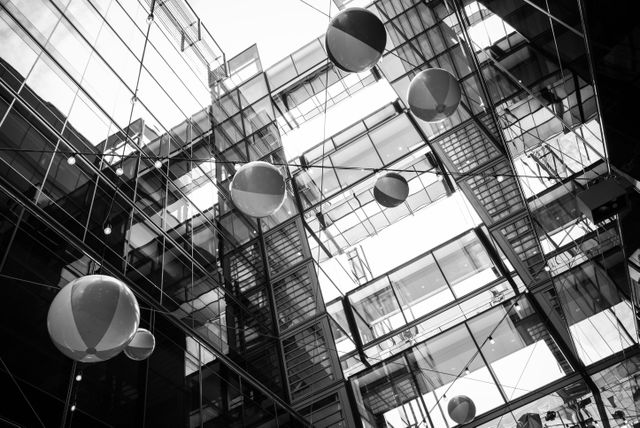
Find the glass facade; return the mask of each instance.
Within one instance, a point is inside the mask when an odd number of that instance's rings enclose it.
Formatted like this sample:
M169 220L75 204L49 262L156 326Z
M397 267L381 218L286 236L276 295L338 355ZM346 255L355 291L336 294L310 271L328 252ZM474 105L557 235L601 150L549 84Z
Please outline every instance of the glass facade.
M615 80L629 81L631 95L638 70L628 51L638 28L627 20L606 39L594 20L601 8L589 1L532 2L527 0L333 1L336 7L365 6L383 21L388 37L382 60L372 69L357 74L341 71L328 60L323 34L264 70L256 44L229 59L191 5L185 0L156 1L12 0L0 2L0 295L5 305L0 318L0 380L4 399L0 407L0 421L8 426L289 427L411 427L448 428L457 425L447 407L458 394L471 397L477 411L468 428L601 428L640 426L640 349L638 345L638 284L640 276L635 158L625 143L631 131L613 117ZM74 362L57 351L46 332L47 312L54 295L69 281L90 274L108 274L128 283L141 305L141 326L154 332L157 347L149 359L138 363L121 356L96 364ZM263 218L249 217L234 206L229 187L238 167L256 159L274 164L286 179L285 201L275 213ZM407 101L407 86L419 71L435 67L446 69L459 80L463 98L457 111L444 121L427 124L413 115ZM385 171L397 171L409 182L409 196L397 208L387 209L376 202L372 187ZM584 208L584 196L607 181L625 189L626 197L605 208ZM603 12L602 21L610 23L619 11ZM326 126L329 116L343 116L338 125Z

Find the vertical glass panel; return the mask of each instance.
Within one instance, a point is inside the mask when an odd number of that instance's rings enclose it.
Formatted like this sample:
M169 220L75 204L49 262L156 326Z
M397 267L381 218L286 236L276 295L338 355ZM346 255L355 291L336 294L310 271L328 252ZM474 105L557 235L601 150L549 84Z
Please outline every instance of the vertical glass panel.
M402 405L418 398L420 394L412 369L404 357L399 356L379 365L353 378L352 383L361 417L372 422L372 426L386 426L390 422L397 422L403 412Z
M277 89L285 83L294 78L297 74L294 64L291 57L287 57L270 68L266 72L267 77L269 81L269 85L272 91Z
M585 364L590 364L634 344L635 330L633 322L632 311L628 300L624 299L607 271L594 263L588 262L557 277L554 283L571 334L580 357Z
M49 52L59 61L64 65L66 71L76 80L80 80L86 67L87 62L91 54L91 49L70 25L67 21L63 20L57 26L50 38L48 43L44 49Z
M376 168L381 167L382 163L379 156L373 147L371 139L367 136L363 136L357 140L347 145L342 146L338 151L331 155L331 160L335 167L335 172L339 179L342 186L347 186L366 176L370 172L354 169L344 169L340 167L351 167Z
M0 128L0 135L4 147L16 149L20 151L12 152L7 150L0 153L0 159L3 163L3 167L0 173L4 178L9 178L10 182L30 198L35 199L37 188L44 180L48 164L50 163L56 140L55 135L47 131L42 125L37 122L35 117L28 113L20 114L17 109L11 109ZM53 123L58 119L54 116L49 117ZM3 110L7 107L5 103Z
M354 311L362 340L366 343L380 336L404 325L406 321L387 278L385 277L369 285L364 289L356 291L349 297Z
M571 368L539 317L525 299L519 298L520 310L510 301L480 315L467 322L476 341L481 347L484 357L491 366L507 397L512 399L530 392L571 372Z
M5 11L0 11L0 34L3 42L0 45L0 57L11 66L8 67L2 63L2 67L11 73L15 79L24 80L36 59L36 55L35 48L31 48L27 41L27 37L17 26ZM10 81L7 77L3 76L3 80ZM17 86L13 89L18 90Z
M448 401L458 395L465 395L472 399L475 404L477 415L504 403L501 395L481 357L466 327L462 325L449 330L425 342L414 347L410 354L410 359L419 371L419 384L431 418L435 427L457 425L454 421L450 419L447 409Z
M600 392L605 406L607 409L607 416L612 427L621 427L630 426L635 427L640 421L640 385L639 381L640 371L640 357L635 356L605 369L592 376L594 382Z
M409 152L413 146L420 142L421 138L408 119L405 115L400 115L369 134L374 146L383 160L383 164L387 165Z
M7 6L13 15L26 27L36 40L43 44L51 34L59 20L60 16L53 4L42 0L29 1L19 0L15 0L7 2Z
M42 56L37 62L27 80L28 88L36 94L36 101L32 100L27 101L34 107L38 109L43 114L62 115L66 116L68 114L74 98L77 88L52 61ZM25 97L24 92L29 89L23 89L20 94Z
M454 297L437 265L431 254L430 254L390 274L389 279L396 290L400 300L404 307L408 307L406 312L412 315L413 319L435 310L454 299Z
M323 61L326 61L326 54L320 41L317 39L302 48L292 54L291 56L295 64L298 73L301 74Z
M255 103L250 107L243 111L245 135L249 135L268 125L275 119L270 98L266 97Z
M267 95L268 91L264 74L260 74L249 81L243 84L238 90L241 100L242 108L245 108L249 106L259 99Z
M441 248L434 251L434 255L443 273L447 280L451 285L456 296L461 297L494 280L499 276L490 259L486 251L474 233L470 233Z

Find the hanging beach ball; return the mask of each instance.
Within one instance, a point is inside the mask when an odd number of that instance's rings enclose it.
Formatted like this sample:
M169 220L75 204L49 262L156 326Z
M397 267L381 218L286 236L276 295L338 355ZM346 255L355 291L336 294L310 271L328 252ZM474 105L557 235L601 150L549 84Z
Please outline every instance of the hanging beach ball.
M237 170L231 183L230 190L232 200L236 207L245 214L254 217L266 217L276 212L284 202L286 193L285 180L278 169L274 166L266 162L259 161L255 161L244 165Z
M50 306L47 319L48 332L55 346L68 357L81 362L96 362L108 360L121 352L133 337L139 325L140 311L136 298L128 287L121 281L112 277L101 275L89 275L74 280L62 288L55 297Z
M343 11L332 19L326 32L326 45L329 58L340 69L347 72L362 72L374 66L380 60L386 45L387 34L383 24L375 14L363 8L351 8Z
M380 177L376 182L374 188L374 196L377 202L381 205L388 208L397 207L405 201L409 193L409 186L405 178L399 174L391 172Z
M417 117L428 122L436 122L445 119L454 113L460 103L461 97L461 89L456 77L446 70L438 68L431 68L423 71L417 74L413 79L410 84L408 92L408 102L412 113Z
M124 349L125 355L132 360L139 361L146 359L153 353L155 346L155 338L149 330L142 328L138 328L133 338Z
M468 397L463 395L459 395L452 398L449 402L447 407L448 413L452 420L459 424L464 424L469 422L473 420L476 414L476 410L474 402Z
M516 428L542 428L543 424L540 415L536 413L525 413L519 417L517 423Z

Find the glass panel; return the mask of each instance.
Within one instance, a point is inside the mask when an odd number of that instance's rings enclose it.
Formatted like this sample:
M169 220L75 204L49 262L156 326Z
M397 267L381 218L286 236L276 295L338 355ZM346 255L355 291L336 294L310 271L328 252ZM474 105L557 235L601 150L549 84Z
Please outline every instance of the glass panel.
M461 297L490 282L498 278L498 274L485 250L475 234L470 233L441 248L434 251L434 255L447 280L452 286L454 292L457 297Z
M414 348L410 355L410 360L414 361L419 371L418 377L421 390L434 426L453 426L457 424L448 416L447 406L450 399L458 395L465 395L472 399L475 404L477 415L504 403L502 397L465 326L459 326L441 334Z
M7 67L2 63L2 67L12 74L14 78L22 81L28 74L37 57L36 52L36 47L32 48L25 35L17 26L5 11L0 11L0 33L4 42L0 46L0 57L11 66ZM3 80L10 81L7 77L3 76ZM14 85L14 90L18 89L18 85ZM11 70L11 67L15 70Z
M454 299L453 295L432 256L430 254L389 275L392 284L397 291L400 300L405 307L408 306L407 312L411 314L413 319L435 310Z
M362 340L366 343L405 324L405 320L387 278L383 278L362 289L355 292L349 297L352 305Z
M576 382L521 407L508 409L508 412L493 420L478 426L482 428L521 428L526 427L530 428L546 426L563 428L576 427L583 427L588 428L597 427L602 422L594 400L587 386L582 382Z
M559 276L554 282L558 296L562 305L563 312L578 353L584 364L590 364L634 344L635 328L632 319L632 312L629 302L621 296L620 292L607 272L598 265L589 262Z
M513 302L508 302L478 316L467 322L477 343L481 345L482 353L494 372L508 399L512 399L530 392L571 372L571 368L542 322L527 301L521 298L517 308Z

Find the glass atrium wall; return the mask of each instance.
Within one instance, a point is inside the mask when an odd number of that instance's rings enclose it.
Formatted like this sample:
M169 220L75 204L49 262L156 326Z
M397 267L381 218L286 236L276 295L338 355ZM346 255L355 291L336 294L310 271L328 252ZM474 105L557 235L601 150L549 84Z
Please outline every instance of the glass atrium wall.
M265 373L238 350L232 317L242 318L245 325L259 325L258 316L226 289L218 249L223 243L243 241L240 231L228 232L217 203L218 180L211 151L210 84L224 78L225 56L186 2L119 3L115 0L97 5L77 0L60 2L5 2L0 9L2 73L1 165L3 253L1 268L4 299L11 305L3 312L2 333L8 343L20 342L19 351L3 355L3 385L15 391L1 409L6 422L29 425L124 426L246 426L267 423L302 424L302 419L276 392L255 377ZM54 349L45 332L47 307L58 289L74 278L91 273L102 273L124 278L136 294L142 306L142 326L153 330L157 343L153 357L138 364L121 356L99 365L73 364ZM17 324L26 307L30 316ZM274 382L266 373L261 379Z
M497 272L512 282L507 292L520 294L528 288L526 313L541 321L541 338L549 343L548 352L533 339L510 339L535 344L522 353L524 360L508 351L491 356L481 339L478 350L500 392L494 402L487 388L482 390L478 411L488 413L523 396L530 401L537 391L568 376L575 370L610 358L625 359L625 350L636 349L637 335L625 265L616 220L595 224L584 218L575 203L576 195L601 179L607 170L592 84L563 64L543 55L508 24L479 2L417 2L413 5L379 0L370 7L383 21L391 38L380 70L404 101L409 82L416 71L428 67L442 67L454 73L463 85L463 102L456 115L436 125L418 122L428 144L477 211L489 230L482 243L488 248ZM460 323L442 318L436 309L454 300L451 286L432 292L433 306L420 305L425 324L414 321L413 307L391 274L367 283L329 306L345 372L358 373L350 377L359 402L358 407L365 426L451 426L446 412L447 392L429 402L424 396L433 386L421 387L420 377L430 370L413 366L406 355L398 361L397 351L430 344L429 325L445 328ZM462 367L455 371L440 370L440 375L447 373L459 393L472 394L474 387L466 384L468 372ZM532 385L524 387L503 380L527 380L527 373L519 369L539 364ZM399 270L418 271L427 258L420 257ZM547 370L548 379L538 374L546 365L559 367L557 373ZM561 395L569 406L579 393ZM480 321L466 321L471 333ZM596 387L587 379L589 389L598 395ZM485 304L492 307L498 302L487 299ZM343 327L351 317L350 330ZM437 279L428 282L436 289ZM405 329L425 326L426 330ZM424 271L420 278L432 277Z
M622 215L594 224L582 214L575 197L605 179L623 180L608 158L581 8L582 2L540 5L531 1L482 0L378 1L364 3L384 22L389 41L382 62L361 74L344 74L328 60L322 36L263 71L256 44L228 60L190 5L182 0L154 1L10 0L0 4L0 275L4 305L0 321L0 377L5 399L0 406L0 421L13 426L338 427L453 427L446 405L460 393L473 398L478 412L468 428L602 428L638 426L640 355L634 297L640 272L635 252L628 263L620 232ZM145 363L119 356L101 364L75 364L55 350L45 330L48 306L58 290L74 278L93 273L113 274L131 286L142 306L142 326L155 332L156 351ZM270 161L286 176L287 196L282 208L259 220L242 214L231 201L228 187L238 166L252 160ZM405 98L409 82L421 69L443 67L460 79L463 95L459 111L443 122L429 124L412 116ZM409 198L396 209L384 209L374 200L372 185L386 169L400 170L409 183ZM352 122L327 133L326 118L373 94L377 94ZM363 3L340 1L338 7Z

